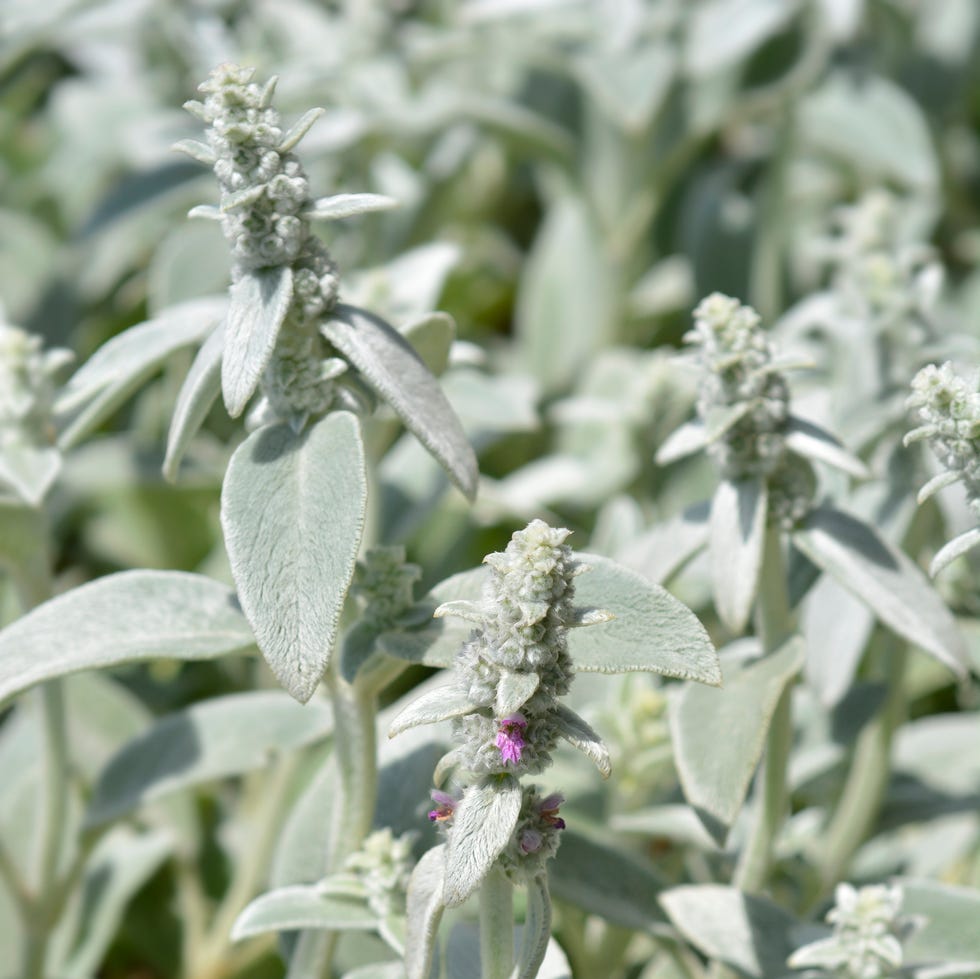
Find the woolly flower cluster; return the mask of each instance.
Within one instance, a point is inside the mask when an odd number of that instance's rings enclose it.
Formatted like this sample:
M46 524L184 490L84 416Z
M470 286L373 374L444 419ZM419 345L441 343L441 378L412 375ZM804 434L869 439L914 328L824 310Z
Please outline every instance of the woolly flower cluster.
M929 365L918 372L912 382L912 393L907 401L909 408L916 410L922 424L906 436L905 443L926 439L947 472L943 482L963 481L971 507L980 521L980 396L976 382L970 383L957 375L948 361L941 366Z
M903 962L902 942L913 926L912 919L900 916L904 895L899 886L874 885L855 889L851 884L841 883L835 890L835 906L828 912L826 920L833 925L833 936L809 944L797 950L787 963L794 968L818 967L849 979L877 979L898 974Z
M388 827L368 835L360 849L348 857L343 868L355 877L364 887L369 907L380 918L385 920L390 914L404 914L405 894L413 865L412 848L415 834L407 833L396 838Z
M718 462L726 479L741 479L758 475L769 476L783 464L786 451L783 434L789 415L789 394L785 379L773 367L773 355L768 339L760 326L760 318L754 310L725 295L714 293L705 298L694 311L695 327L685 337L686 341L699 347L700 360L706 374L698 399L698 414L710 430L719 417L733 413L737 418L711 446L710 450Z
M309 127L299 123L298 133L283 134L278 112L270 105L276 79L261 88L251 80L255 70L227 64L217 67L198 89L206 95L204 102L190 101L184 107L208 125L207 140L215 174L221 187L221 224L231 246L234 263L233 278L263 268L291 266L294 273L293 314L310 321L330 310L337 300L338 272L322 243L313 234L304 213L311 205L308 180L300 163L291 150Z
M382 629L394 627L414 605L413 590L414 585L421 577L421 570L416 564L406 563L405 549L401 545L372 547L357 563L351 592L365 603L361 619L376 628Z
M868 193L852 206L841 209L837 217L842 232L833 245L835 291L842 297L845 311L862 319L875 322L885 328L899 324L916 327L911 334L905 329L899 335L900 339L920 340L924 319L933 307L942 284L943 272L930 246L903 240L898 199L881 189Z
M0 321L0 448L10 448L16 445L50 445L54 439L52 416L56 373L74 358L70 351L59 348L43 351L40 337Z

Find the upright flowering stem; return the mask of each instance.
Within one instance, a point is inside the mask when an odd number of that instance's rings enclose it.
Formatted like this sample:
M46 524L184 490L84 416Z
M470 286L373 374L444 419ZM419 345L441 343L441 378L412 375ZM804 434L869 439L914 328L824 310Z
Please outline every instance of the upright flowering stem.
M480 932L480 958L482 979L509 979L513 968L513 885L501 869L495 867L482 882L479 893Z
M758 807L751 835L736 868L734 882L740 889L750 892L761 890L767 881L771 867L773 845L786 815L787 805L786 775L793 733L791 710L792 686L787 686L781 694L770 723L762 765L758 777ZM786 573L781 530L776 525L767 529L756 611L758 633L765 654L775 651L795 630L786 590Z

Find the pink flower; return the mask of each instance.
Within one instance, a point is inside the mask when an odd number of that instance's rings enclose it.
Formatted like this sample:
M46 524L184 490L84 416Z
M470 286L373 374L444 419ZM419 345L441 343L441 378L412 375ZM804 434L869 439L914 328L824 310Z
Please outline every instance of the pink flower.
M428 812L428 817L431 822L444 822L452 818L458 801L450 794L435 789L430 792L431 797L436 804L436 807Z
M541 801L538 807L541 818L543 822L557 829L562 830L565 828L565 822L558 814L559 806L565 801L564 796L560 793L553 793Z
M520 848L522 852L526 854L536 852L540 850L543 842L541 834L537 830L530 828L526 828L521 832L520 839Z
M505 764L520 762L523 750L526 745L523 735L527 727L527 719L521 713L514 713L498 721L499 729L495 742L501 753L502 758Z

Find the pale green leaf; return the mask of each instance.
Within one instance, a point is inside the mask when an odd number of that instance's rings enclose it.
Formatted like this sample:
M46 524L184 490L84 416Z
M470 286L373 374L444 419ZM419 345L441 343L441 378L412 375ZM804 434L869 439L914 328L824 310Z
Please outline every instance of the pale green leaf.
M765 539L767 510L767 485L760 479L737 480L722 480L716 489L711 506L709 548L712 585L716 610L722 621L731 632L739 634L744 630L755 601Z
M406 730L419 725L436 723L473 712L476 708L463 691L453 684L445 684L416 697L398 714L389 727L388 736L393 737Z
M659 900L676 928L696 949L709 958L723 963L754 979L769 979L787 974L786 960L795 948L794 930L798 927L796 920L769 900L742 893L734 888L711 884L676 887L663 893Z
M347 412L335 412L299 435L286 425L263 428L253 433L235 452L228 467L222 493L221 517L229 559L244 611L254 629L260 650L285 688L302 703L310 698L329 662L343 604L353 573L363 526L367 491L363 449L357 419Z
M702 503L687 508L681 514L651 528L616 554L617 560L640 573L649 580L659 584L667 580L705 546L709 538L708 520L710 511L706 504Z
M442 844L428 850L419 861L412 873L407 890L407 925L405 955L405 966L407 979L428 979L436 943L436 936L444 908L443 893L445 877L446 845Z
M342 194L319 199L303 214L309 220L336 220L367 213L389 210L398 206L399 202L390 196L368 193L354 193L350 194Z
M285 134L277 149L280 154L289 153L302 139L326 110L320 107L307 110L302 116Z
M794 536L794 543L812 562L832 576L866 603L885 625L928 652L959 676L966 673L967 653L953 616L916 565L903 553L891 545L871 527L854 517L828 507L819 507L810 514Z
M476 890L504 848L510 840L520 812L522 792L519 780L509 775L488 777L468 787L454 814L453 827L446 854L445 879L443 899L447 908L459 905Z
M745 664L735 664L723 657L724 682L719 690L690 684L680 688L670 702L669 718L675 761L686 798L715 837L723 837L741 808L764 747L768 728L780 696L802 667L804 658L802 640L793 636L777 651Z
M848 451L839 440L816 424L791 416L789 420L785 440L788 449L797 454L811 460L825 463L859 479L867 479L871 475L866 465L859 459Z
M451 347L456 335L456 324L452 317L442 312L434 312L413 319L401 327L400 332L411 345L433 375L440 376L448 366Z
M322 893L315 884L287 886L264 894L252 901L239 915L232 928L231 937L234 941L271 931L293 931L305 929L350 930L376 930L377 918L364 901Z
M355 307L338 304L334 309L332 318L320 326L322 333L361 373L366 381L399 416L405 425L441 464L453 481L469 499L475 497L478 475L478 467L475 455L460 422L436 380L405 338L380 318Z
M217 398L221 388L221 364L224 346L224 325L220 323L207 338L199 350L183 383L174 409L168 434L163 473L168 480L175 481L181 461L191 440L197 432Z
M525 922L522 930L521 947L516 970L516 979L535 979L538 975L545 958L550 940L552 909L546 874L541 873L528 883Z
M608 778L611 772L611 762L608 749L599 736L584 719L563 705L558 705L554 717L558 735L582 752L595 764L603 778Z
M516 672L502 669L496 693L495 711L498 716L507 716L516 712L531 698L537 689L540 682L540 675L536 672Z
M901 886L903 893L902 914L922 918L922 925L913 932L905 945L906 961L934 961L948 962L960 959L975 963L980 961L980 890L969 887L955 886L931 880L900 879L894 882Z
M240 415L254 392L261 376L273 353L280 328L289 310L293 294L293 276L291 267L280 266L248 272L232 285L230 292L230 305L225 323L225 340L221 366L222 389L225 406L232 418Z
M279 754L290 752L326 737L332 729L332 712L325 702L302 707L286 694L275 691L258 691L213 698L163 718L121 749L104 768L95 784L85 820L90 826L108 822L145 803L187 787L265 767Z
M955 537L940 549L933 558L930 564L929 574L933 577L937 575L956 559L980 544L980 528L974 528Z
M24 502L33 507L38 507L57 477L61 468L61 454L58 449L52 446L37 446L15 443L5 447L0 455L0 486L5 484Z
M44 680L84 670L166 657L184 660L209 659L250 649L255 641L231 589L203 576L179 572L127 571L90 582L46 602L0 632L0 701Z
M568 633L568 648L577 671L608 673L645 671L712 684L720 683L720 671L716 652L704 628L693 613L664 589L611 559L593 554L579 553L578 560L592 569L575 578L575 603L610 611L614 619L586 629L574 629Z

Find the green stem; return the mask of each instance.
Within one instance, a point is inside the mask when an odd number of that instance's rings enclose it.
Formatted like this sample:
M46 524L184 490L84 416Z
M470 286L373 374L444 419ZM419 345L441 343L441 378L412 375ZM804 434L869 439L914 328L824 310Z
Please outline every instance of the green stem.
M5 844L0 840L0 878L6 885L15 901L19 913L24 921L29 920L33 913L33 898L25 881Z
M481 979L509 979L514 965L514 940L513 886L500 868L493 868L480 886L479 898L480 916L480 949Z
M211 979L228 974L227 953L231 944L230 935L235 921L248 902L254 897L265 879L278 836L283 814L288 798L288 788L298 764L298 754L294 752L277 760L269 780L252 784L261 791L261 799L254 817L248 846L237 865L231 883L215 914L211 926L201 944L200 957L192 974L200 979Z
M786 815L788 804L786 777L792 737L791 686L787 684L778 701L770 723L762 765L756 782L757 810L751 834L737 864L734 876L734 884L745 892L758 892L765 886L771 869L773 846ZM786 588L786 575L780 530L776 527L767 528L757 603L757 630L765 655L774 651L795 631Z
M814 905L841 879L856 851L872 830L883 800L890 773L890 759L893 734L905 717L904 681L908 651L904 643L889 634L883 634L877 650L878 669L883 671L887 687L885 703L859 735L843 790L817 855L821 891L812 899Z

